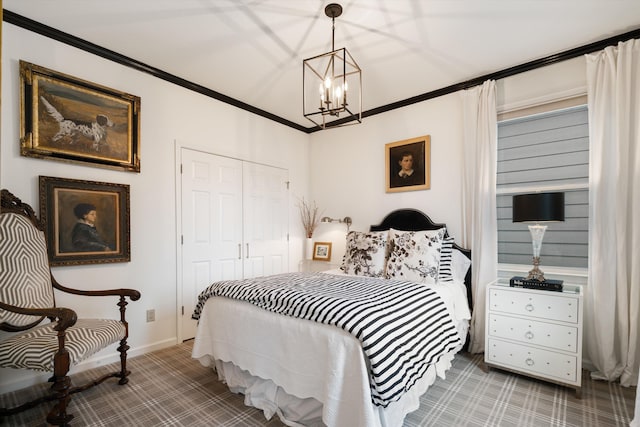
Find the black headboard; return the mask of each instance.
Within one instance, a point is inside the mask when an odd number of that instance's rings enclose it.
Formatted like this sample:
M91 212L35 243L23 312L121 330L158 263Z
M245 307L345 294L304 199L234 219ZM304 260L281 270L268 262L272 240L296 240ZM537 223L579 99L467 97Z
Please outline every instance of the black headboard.
M432 230L446 227L446 224L440 223L434 223L427 215L420 211L415 209L398 209L390 213L384 218L380 224L370 226L370 231L385 231L391 228L404 231L411 231ZM467 297L470 309L472 306L471 273L472 265L465 276L465 285L467 289ZM471 260L471 250L463 248L454 242L453 247L461 252ZM448 236L448 229L445 236Z

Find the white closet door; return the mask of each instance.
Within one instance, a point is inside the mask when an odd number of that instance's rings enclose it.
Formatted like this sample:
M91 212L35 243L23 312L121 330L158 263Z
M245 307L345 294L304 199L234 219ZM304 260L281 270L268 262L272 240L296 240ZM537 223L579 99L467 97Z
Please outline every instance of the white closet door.
M182 325L182 340L195 337L196 322L191 318L199 293L215 280L242 279L242 161L183 148L181 152L182 160L182 251L182 298L184 310Z
M278 168L247 162L243 163L243 204L244 226L243 230L244 250L244 277L248 278L281 273L288 271L288 244L287 240L288 218L288 191L287 187L288 171Z

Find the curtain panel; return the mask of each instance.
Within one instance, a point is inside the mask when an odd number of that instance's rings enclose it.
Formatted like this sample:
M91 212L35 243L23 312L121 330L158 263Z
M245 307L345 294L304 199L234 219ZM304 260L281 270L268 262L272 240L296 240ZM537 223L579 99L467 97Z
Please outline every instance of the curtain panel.
M485 335L486 286L497 279L497 220L496 197L497 149L497 118L495 81L487 80L482 85L462 91L463 109L463 156L462 175L463 192L462 208L463 226L462 246L472 249L472 296L474 305L470 329L470 340L469 351L475 353L484 352Z
M586 56L590 144L589 272L586 293L585 343L586 351L597 370L591 377L612 381L619 379L623 386L636 385L638 380L638 355L640 332L640 149L640 40L630 40Z

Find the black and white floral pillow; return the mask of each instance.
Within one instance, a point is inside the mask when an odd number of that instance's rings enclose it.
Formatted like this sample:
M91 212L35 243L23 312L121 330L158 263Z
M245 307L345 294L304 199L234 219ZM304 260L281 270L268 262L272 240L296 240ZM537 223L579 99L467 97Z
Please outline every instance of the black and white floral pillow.
M391 229L389 235L390 254L387 262L386 277L390 279L399 279L428 284L433 284L437 282L441 248L446 229L442 228L437 230L419 231L402 231Z
M352 231L347 234L346 241L346 249L341 268L346 274L374 277L384 277L387 252L388 231L376 232L364 232Z

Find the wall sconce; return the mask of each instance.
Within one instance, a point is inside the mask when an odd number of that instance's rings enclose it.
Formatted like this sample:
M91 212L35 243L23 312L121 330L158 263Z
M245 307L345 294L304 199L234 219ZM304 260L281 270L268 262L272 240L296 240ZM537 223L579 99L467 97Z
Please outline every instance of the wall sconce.
M321 220L322 223L331 223L335 222L339 223L343 223L347 225L347 229L348 231L352 223L352 219L348 216L341 219L338 218L336 219L328 217L323 217Z

